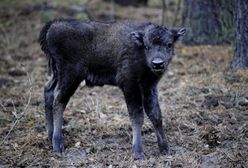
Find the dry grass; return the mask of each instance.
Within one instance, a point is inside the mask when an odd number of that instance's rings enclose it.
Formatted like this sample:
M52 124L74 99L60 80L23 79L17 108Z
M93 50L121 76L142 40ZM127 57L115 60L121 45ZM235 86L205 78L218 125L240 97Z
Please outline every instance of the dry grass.
M126 107L120 89L108 86L91 88L81 85L69 103L65 113L65 121L64 130L66 151L64 158L56 156L51 152L51 147L48 141L45 126L43 91L43 86L47 79L46 60L36 41L40 29L43 24L42 19L45 12L35 11L27 15L17 15L24 8L21 3L13 7L4 7L5 12L0 14L0 56L0 142L5 137L15 120L15 115L21 115L26 105L29 93L29 81L25 71L29 72L33 83L33 94L29 108L24 116L16 126L8 138L0 148L0 167L62 167L71 167L75 166L88 167L200 167L248 167L248 107L239 105L240 98L248 97L248 76L247 71L232 72L228 71L233 52L232 46L198 46L194 47L178 46L176 54L170 69L159 84L161 109L163 113L165 127L171 147L174 152L171 156L163 156L159 154L154 133L151 125L146 117L143 132L146 161L133 161L131 157L131 129ZM218 105L214 107L206 103L207 95L218 101ZM128 8L126 13L117 13L127 19ZM61 16L55 12L54 16ZM146 16L138 16L142 19Z

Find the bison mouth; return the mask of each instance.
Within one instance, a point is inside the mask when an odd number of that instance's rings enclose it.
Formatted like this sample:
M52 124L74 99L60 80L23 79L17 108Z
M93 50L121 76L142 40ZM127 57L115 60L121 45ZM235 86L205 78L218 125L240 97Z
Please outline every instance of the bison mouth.
M156 75L162 75L166 70L166 68L162 69L152 69L152 72Z

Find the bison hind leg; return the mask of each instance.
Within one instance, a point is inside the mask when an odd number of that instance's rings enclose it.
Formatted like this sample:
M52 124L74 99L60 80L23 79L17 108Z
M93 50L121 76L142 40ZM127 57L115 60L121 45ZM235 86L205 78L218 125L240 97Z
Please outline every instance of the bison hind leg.
M52 142L53 130L53 108L54 94L54 90L57 84L57 79L53 76L46 84L44 88L44 92L45 106L45 112L47 124L48 132L48 136L50 141Z
M63 119L63 113L70 98L74 93L82 80L82 77L72 69L71 71L71 69L63 73L63 75L60 75L59 78L57 85L54 91L53 111L53 127L54 125L52 141L53 145L53 150L54 152L58 152L60 153L64 151L64 143L62 131Z

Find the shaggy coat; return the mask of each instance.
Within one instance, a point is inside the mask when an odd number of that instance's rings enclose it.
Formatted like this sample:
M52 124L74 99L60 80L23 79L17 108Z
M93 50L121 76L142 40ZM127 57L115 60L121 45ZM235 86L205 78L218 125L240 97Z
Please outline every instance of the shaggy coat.
M185 29L170 29L150 23L128 22L121 22L105 23L93 21L86 21L63 19L48 22L41 31L39 40L43 51L47 55L49 66L53 75L51 79L47 83L44 90L45 100L45 108L49 137L53 145L54 152L64 152L64 145L62 132L63 112L70 98L75 92L81 81L85 80L87 86L103 86L104 84L117 86L123 91L133 129L133 143L132 148L134 159L144 159L141 136L141 129L143 122L145 111L154 126L156 133L159 147L161 152L165 153L169 153L169 148L162 126L162 119L158 99L157 84L171 61L173 56L173 52L174 44L180 36L185 33Z

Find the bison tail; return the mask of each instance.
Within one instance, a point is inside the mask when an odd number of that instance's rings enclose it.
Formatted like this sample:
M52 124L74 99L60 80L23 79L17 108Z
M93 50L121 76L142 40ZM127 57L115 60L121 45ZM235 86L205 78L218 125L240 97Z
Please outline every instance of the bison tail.
M51 54L50 53L47 42L47 34L49 29L54 22L55 21L51 21L47 22L45 26L42 29L40 33L38 41L39 41L42 51L45 53L48 58L48 72L50 76L51 72L52 72L55 78L57 75L57 71L55 61Z

